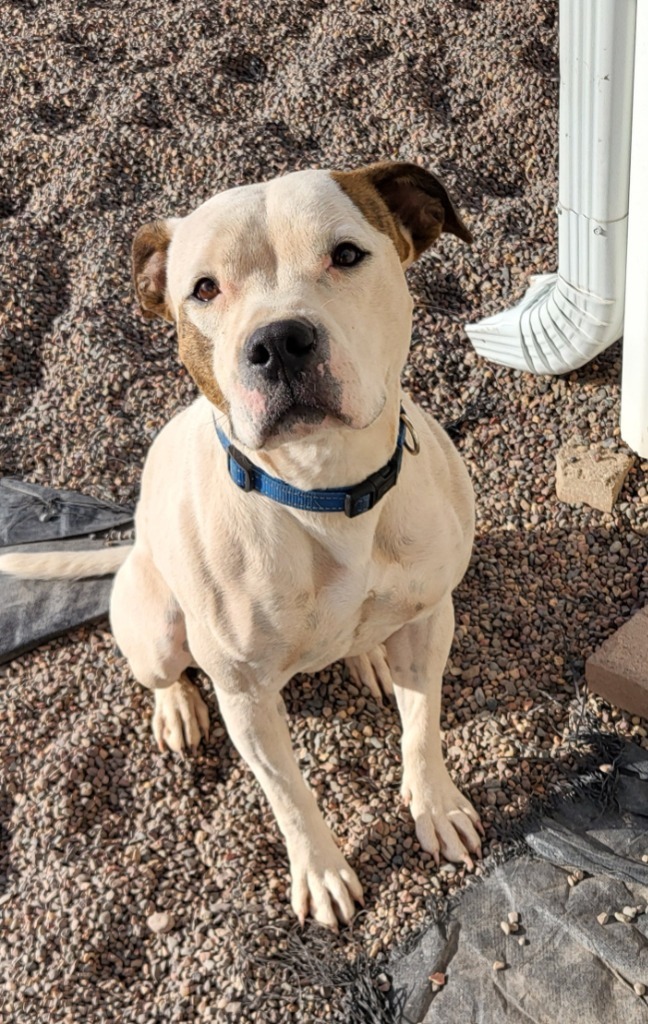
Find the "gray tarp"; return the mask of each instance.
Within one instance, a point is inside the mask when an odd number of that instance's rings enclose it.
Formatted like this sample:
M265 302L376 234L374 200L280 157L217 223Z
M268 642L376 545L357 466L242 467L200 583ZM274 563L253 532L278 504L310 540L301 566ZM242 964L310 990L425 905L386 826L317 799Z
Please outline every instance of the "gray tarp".
M56 491L10 478L1 478L0 483L0 553L18 549L27 551L101 548L104 543L97 537L112 529L129 527L132 523L133 509L97 500L72 491ZM0 573L0 664L78 626L99 620L107 615L112 578L107 577L73 581L25 581Z
M632 922L617 921L613 915L628 906L644 910L648 901L648 864L641 859L648 851L648 752L628 744L621 750L612 773L598 794L588 796L584 790L558 811L528 827L523 840L532 853L520 852L470 887L442 923L433 923L412 952L394 961L392 974L397 1020L415 1024L647 1024L648 999L634 992L636 982L648 986L648 914L639 913ZM500 926L510 910L520 913L521 930L517 935L505 935ZM446 972L446 984L433 994L428 977L436 971ZM567 880L572 869L581 869L586 877L571 888ZM508 964L505 970L494 972L493 963L500 959ZM612 917L604 926L596 918L605 911ZM520 935L528 944L519 945Z

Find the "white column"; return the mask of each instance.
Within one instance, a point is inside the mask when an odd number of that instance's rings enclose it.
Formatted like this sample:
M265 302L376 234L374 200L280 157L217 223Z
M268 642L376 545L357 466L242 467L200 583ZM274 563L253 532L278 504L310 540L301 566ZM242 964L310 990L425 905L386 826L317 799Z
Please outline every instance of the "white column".
M626 443L643 458L648 458L648 0L639 0L637 12L634 87L629 214L621 398L621 434Z
M562 374L583 365L620 337L623 318L625 260L626 252L635 20L637 0L560 0L559 248L558 273L533 277L524 298L513 308L465 328L477 352L492 361L539 374Z

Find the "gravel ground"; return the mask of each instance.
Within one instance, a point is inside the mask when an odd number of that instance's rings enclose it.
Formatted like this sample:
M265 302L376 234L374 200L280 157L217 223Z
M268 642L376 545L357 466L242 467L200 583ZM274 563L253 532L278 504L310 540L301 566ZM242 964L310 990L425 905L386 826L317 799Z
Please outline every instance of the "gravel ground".
M409 272L417 306L406 386L448 425L470 468L477 493L478 533L472 565L457 593L457 634L444 684L446 755L455 778L483 815L491 852L532 801L568 787L587 749L577 738L580 717L646 744L646 724L587 696L582 673L585 657L646 600L645 539L648 529L647 464L636 461L613 515L561 505L554 496L554 450L571 437L618 447L620 346L567 378L539 379L485 364L472 352L461 325L509 305L522 295L529 274L556 268L557 4L554 0L402 0L253 4L240 0L133 3L14 0L0 8L5 50L0 73L4 130L0 158L2 459L2 473L124 502L135 502L145 452L156 431L195 394L167 325L140 320L130 294L128 252L135 229L152 216L186 212L216 190L307 166L345 167L389 157L419 160L444 174L477 238L471 249L447 239ZM300 932L289 913L287 863L282 841L263 797L225 735L210 695L213 730L208 746L190 761L156 754L150 733L151 697L133 683L106 630L84 628L4 669L1 736L3 770L0 967L4 1022L288 1021L380 1020L349 1009L348 988L356 975L378 975L390 950L412 937L430 910L465 884L463 869L437 869L416 843L408 812L399 805L399 730L396 715L344 680L339 666L288 686L287 701L301 767L364 886L368 909L337 939L311 926ZM365 982L367 1005L378 1007L384 995ZM170 915L156 933L146 923L153 912Z

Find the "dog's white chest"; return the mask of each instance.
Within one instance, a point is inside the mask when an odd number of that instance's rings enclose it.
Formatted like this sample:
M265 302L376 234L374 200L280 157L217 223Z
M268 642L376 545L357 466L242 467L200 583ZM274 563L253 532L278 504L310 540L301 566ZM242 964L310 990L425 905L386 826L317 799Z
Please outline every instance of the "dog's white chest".
M294 666L291 672L319 670L335 660L367 652L385 640L405 624L425 614L434 602L433 587L427 584L422 572L396 566L386 569L370 565L364 573L342 572L326 586L313 595L303 625L300 641L294 651Z
M376 563L369 552L343 561L327 554L311 574L295 573L295 566L307 562L298 537L293 537L290 560L279 553L267 560L263 580L255 559L240 559L247 569L230 577L224 588L217 569L207 592L203 592L199 613L201 621L213 638L222 661L262 665L268 677L285 681L297 672L317 671L336 660L367 652L385 640L405 624L425 614L437 599L438 580L428 564Z

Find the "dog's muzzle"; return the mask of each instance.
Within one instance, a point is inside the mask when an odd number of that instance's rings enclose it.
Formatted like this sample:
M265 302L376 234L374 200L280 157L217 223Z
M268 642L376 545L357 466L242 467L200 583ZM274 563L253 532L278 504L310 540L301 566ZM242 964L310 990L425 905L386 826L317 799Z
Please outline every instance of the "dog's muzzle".
M305 319L291 318L274 321L256 328L243 345L240 358L240 376L244 396L246 391L251 395L250 411L257 438L256 448L275 435L287 435L296 427L319 424L329 415L341 418L342 385L331 374L329 363L330 343L326 330Z

